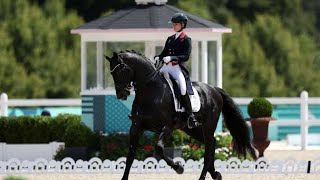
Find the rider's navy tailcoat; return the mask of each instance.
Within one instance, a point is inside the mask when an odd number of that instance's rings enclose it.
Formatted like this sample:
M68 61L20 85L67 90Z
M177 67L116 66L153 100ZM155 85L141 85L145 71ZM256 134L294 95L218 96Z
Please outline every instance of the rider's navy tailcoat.
M159 59L163 59L162 58L167 56L171 56L172 60L173 61L177 61L183 73L186 80L187 92L189 94L193 94L190 77L189 78L189 73L185 66L185 62L189 60L189 55L190 57L192 47L191 44L191 38L187 36L183 31L177 39L175 38L175 34L167 38L164 49L163 50L159 56Z

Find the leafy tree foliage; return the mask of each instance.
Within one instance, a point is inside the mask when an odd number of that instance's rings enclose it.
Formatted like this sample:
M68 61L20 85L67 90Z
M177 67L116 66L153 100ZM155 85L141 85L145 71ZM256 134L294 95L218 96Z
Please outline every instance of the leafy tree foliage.
M5 48L1 48L0 53L2 56L0 61L6 65L0 67L5 69L0 77L1 86L0 90L8 93L10 98L54 98L75 97L79 96L80 79L79 44L78 37L70 35L70 29L84 22L73 12L66 12L64 8L64 0L54 1L47 1L43 3L42 7L27 1L17 1L3 0L0 4L0 20L3 24L0 29L4 37L1 42ZM11 76L6 75L6 71L11 71Z

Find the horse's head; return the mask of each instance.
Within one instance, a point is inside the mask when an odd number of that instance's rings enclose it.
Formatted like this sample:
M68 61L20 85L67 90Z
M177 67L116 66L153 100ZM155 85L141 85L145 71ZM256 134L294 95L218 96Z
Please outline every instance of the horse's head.
M105 56L105 57L110 63L110 72L113 78L117 96L117 98L125 101L130 94L130 89L132 88L133 74L134 73L132 68L125 63L120 55L114 52L112 57Z

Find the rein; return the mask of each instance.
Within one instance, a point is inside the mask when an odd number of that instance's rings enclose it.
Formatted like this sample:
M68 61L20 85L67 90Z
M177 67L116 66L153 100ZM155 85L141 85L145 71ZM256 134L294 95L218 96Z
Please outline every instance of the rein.
M146 85L156 77L162 67L163 63L163 61L159 62L158 60L158 64L156 61L156 64L157 68L156 66L155 71L151 73L146 77L146 81L140 83L136 82L135 83L134 87L139 88L141 88L145 86ZM149 63L153 66L155 65L150 62L151 61L145 60Z
M162 67L158 68L153 72L147 76L146 81L140 83L136 82L135 83L134 87L139 88L141 88L145 86L146 85L156 77L159 72L161 68Z
M130 91L131 88L134 87L137 89L140 88L144 87L146 85L156 77L159 72L163 64L162 62L162 65L159 65L159 63L157 63L158 67L154 69L156 70L145 77L146 80L144 81L139 82L137 81L133 81L133 85L129 82L126 87L127 88L124 88L125 90ZM120 59L122 63L120 63L117 65L110 71L111 73L115 71L115 69L121 65L121 64L125 64L126 67L131 69L133 72L133 69L129 66L126 64L122 62L124 62L122 58L119 56L117 57ZM148 62L152 65L153 66L154 66L150 61L144 60Z

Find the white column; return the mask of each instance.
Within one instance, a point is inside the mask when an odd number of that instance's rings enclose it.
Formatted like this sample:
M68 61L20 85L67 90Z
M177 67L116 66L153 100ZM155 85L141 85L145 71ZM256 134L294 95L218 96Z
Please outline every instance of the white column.
M150 41L146 41L145 44L145 56L150 59L153 60L155 55L155 43Z
M0 116L8 116L8 95L5 93L1 93L0 100Z
M191 76L191 80L194 81L199 81L199 44L198 46L199 42L197 41L193 41L192 44L192 61Z
M201 81L205 83L208 83L208 52L207 41L201 41Z
M217 81L217 87L223 88L222 87L222 78L223 74L222 73L223 69L222 60L222 35L220 35L217 41L217 73L216 75L217 79L216 83Z
M81 91L84 91L87 87L86 88L87 84L87 70L86 72L87 67L86 67L87 65L86 60L87 56L86 58L87 52L86 43L85 41L81 41Z
M97 76L97 87L98 89L102 89L103 87L103 61L102 63L103 59L103 43L104 42L100 41L96 43L96 60Z
M305 150L307 148L308 144L308 93L307 91L303 91L300 96L301 98L301 108L300 112L301 116L301 131L300 129L301 135L301 146L302 150Z

